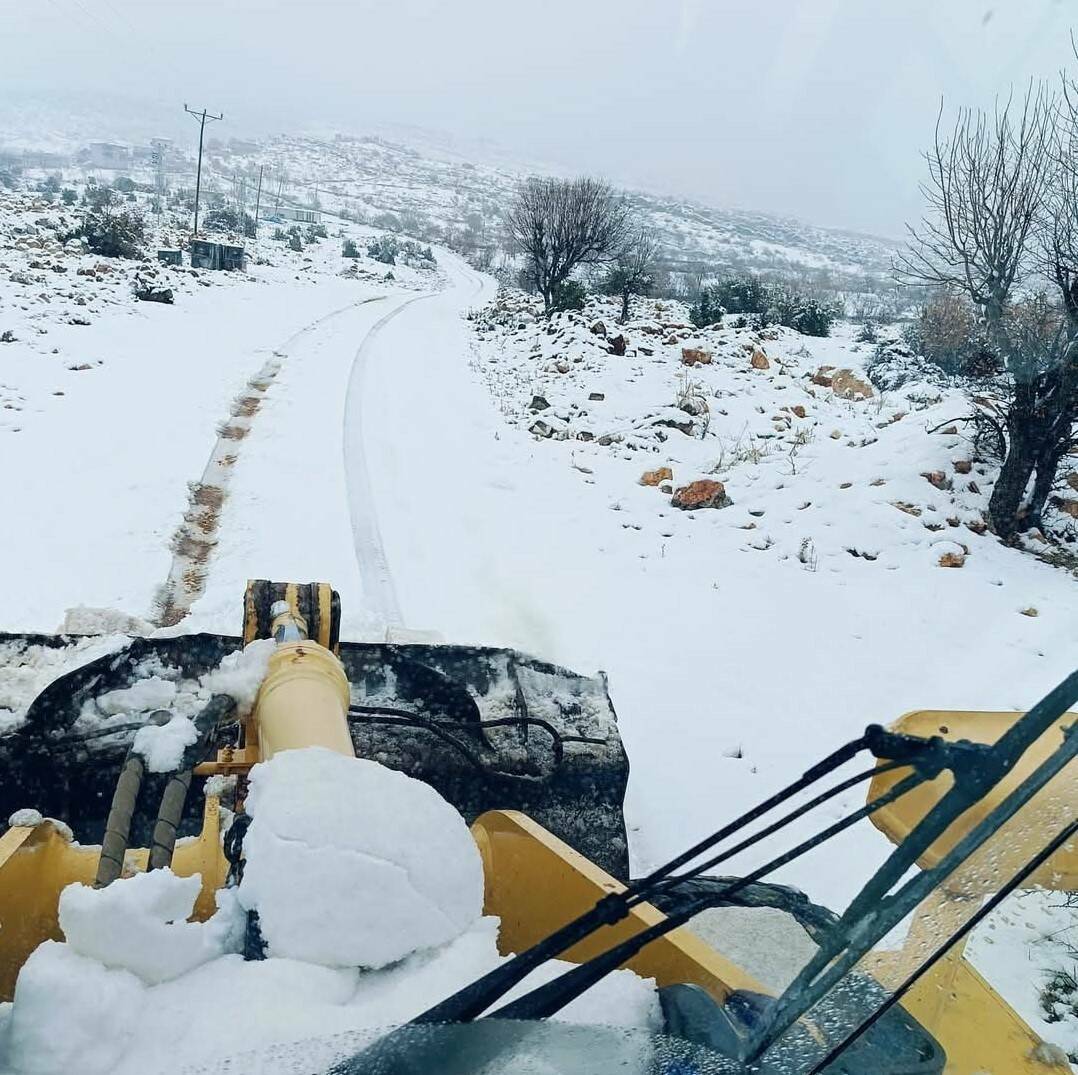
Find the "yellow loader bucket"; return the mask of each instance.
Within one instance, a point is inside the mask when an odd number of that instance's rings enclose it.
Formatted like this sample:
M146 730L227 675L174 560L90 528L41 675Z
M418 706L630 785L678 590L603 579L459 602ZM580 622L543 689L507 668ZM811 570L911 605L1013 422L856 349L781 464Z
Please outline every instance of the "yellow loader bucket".
M1051 781L944 884L949 893L967 895L994 892L1078 815L1078 772L1073 762ZM1078 720L1078 713L1066 713L1029 748L1007 776L992 791L958 818L918 861L922 868L931 868L1063 743L1063 730ZM965 740L992 745L1025 714L1010 712L961 712L928 710L908 713L890 726L890 731L922 737L938 736L949 741ZM872 816L873 823L898 845L954 784L952 775L946 772L901 797ZM1078 840L1062 848L1029 879L1028 886L1065 891L1078 891ZM911 771L901 768L874 777L868 795L870 800L889 790Z
M63 940L58 921L58 899L64 887L75 882L93 884L100 854L100 846L82 846L68 841L48 820L32 827L13 826L0 839L0 1001L12 999L18 971L37 945L48 939ZM229 866L221 850L218 798L207 796L200 836L177 843L172 864L173 871L182 876L201 874L202 887L195 906L195 917L203 921L215 912L215 891L225 883ZM145 870L148 858L147 849L128 850L124 863L124 874Z

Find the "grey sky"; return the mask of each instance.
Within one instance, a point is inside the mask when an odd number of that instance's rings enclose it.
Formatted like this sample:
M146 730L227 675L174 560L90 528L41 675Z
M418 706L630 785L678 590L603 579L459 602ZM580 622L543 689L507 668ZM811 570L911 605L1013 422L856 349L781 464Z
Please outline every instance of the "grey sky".
M134 120L172 132L183 100L226 112L222 136L314 127L359 132L372 123L407 123L498 142L513 156L605 174L618 181L737 207L793 214L817 223L896 235L920 207L916 187L941 94L949 106L984 104L1032 76L1050 76L1071 57L1068 30L1078 24L1078 7L1062 0L563 0L358 0L0 0L0 100L19 101L41 96L112 108L121 126Z

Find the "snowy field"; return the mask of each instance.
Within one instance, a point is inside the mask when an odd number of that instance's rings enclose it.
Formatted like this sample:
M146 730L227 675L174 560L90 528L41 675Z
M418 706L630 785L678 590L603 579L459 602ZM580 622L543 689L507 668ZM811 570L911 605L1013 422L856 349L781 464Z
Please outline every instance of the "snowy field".
M848 325L822 341L788 331L693 330L682 306L639 302L629 325L617 326L608 303L543 324L532 302L438 250L438 273L401 272L394 281L343 276L338 240L313 246L309 263L280 248L244 277L174 273L175 306L133 302L125 281L76 277L99 260L77 252L43 251L68 265L71 299L43 286L42 246L0 250L0 325L17 338L0 346L0 435L8 580L3 629L55 631L78 605L120 614L80 613L84 621L151 628L161 621L161 590L175 569L177 533L238 401L269 362L275 373L236 443L212 541L200 555L188 613L167 630L236 632L246 578L326 579L342 593L345 637L366 640L409 631L435 632L448 641L514 646L585 672L605 670L632 768L626 809L635 874L647 870L783 784L871 722L888 723L911 709L1026 709L1073 668L1078 619L1073 576L1026 551L1003 548L980 522L993 477L962 434L958 393L916 381L885 394L866 383L868 348L853 341ZM1043 969L1063 956L1042 938L1069 921L1028 896L971 946L976 963L1040 1034L1063 1041L1065 1029L1041 1022L1035 997ZM890 848L884 838L865 827L779 876L839 910ZM285 978L256 985L268 1005L276 988L301 989L331 1008L358 994L354 973L277 967ZM198 993L242 993L252 972L224 955ZM684 511L671 504L677 490L702 479L719 506ZM464 963L472 971L491 959L488 934ZM834 817L859 804L854 795L829 806ZM749 856L729 866L742 873L759 860ZM311 1034L329 1025L312 1015Z

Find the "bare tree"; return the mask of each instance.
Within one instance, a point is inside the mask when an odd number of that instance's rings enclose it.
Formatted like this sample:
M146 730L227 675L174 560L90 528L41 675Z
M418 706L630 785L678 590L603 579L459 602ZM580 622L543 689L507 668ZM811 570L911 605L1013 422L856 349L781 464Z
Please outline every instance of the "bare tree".
M653 286L656 268L655 261L659 246L657 238L650 232L641 228L617 254L614 264L604 281L604 290L609 294L620 296L622 303L620 320L623 324L629 318L631 298L635 295L647 295Z
M567 180L548 178L530 178L521 189L506 216L506 227L513 243L525 256L530 277L542 297L547 315L554 310L559 293L577 267L609 261L624 247L631 226L628 206L606 183L590 178Z
M1078 143L1078 109L1067 104L1078 100L1072 83L1062 102L1042 86L1031 86L1018 107L1012 99L992 114L961 111L950 135L943 138L938 121L934 147L927 155L930 177L923 189L931 212L920 228L911 228L911 245L897 268L908 279L943 285L969 297L983 318L984 337L1007 371L1009 390L1000 414L999 432L1005 455L988 506L992 528L1004 539L1039 523L1061 458L1071 445L1076 411L1075 366L1078 337L1078 197L1073 154ZM1060 301L1031 297L1045 282L1054 288Z

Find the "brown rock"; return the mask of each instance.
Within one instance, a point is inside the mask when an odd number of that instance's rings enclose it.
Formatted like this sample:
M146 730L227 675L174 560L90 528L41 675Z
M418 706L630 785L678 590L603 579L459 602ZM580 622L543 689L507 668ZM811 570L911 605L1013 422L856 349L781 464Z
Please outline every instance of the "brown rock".
M790 409L795 416L802 419L806 418L806 412L804 406L800 405L793 405Z
M966 475L970 473L972 469L972 462L968 460L959 460L954 463L954 470L959 474Z
M1078 500L1060 498L1055 502L1060 511L1073 518L1078 519Z
M922 509L914 505L907 502L897 501L899 502L892 502L894 507L907 514L916 517L920 517L922 513Z
M951 482L943 471L935 471L931 472L923 472L922 475L928 482L938 489L943 490L947 490L951 488Z
M672 497L671 505L682 510L692 510L706 508L722 508L728 506L733 502L727 497L723 483L709 479L701 479L677 489Z
M1072 471L1065 476L1065 483L1073 490L1078 491L1078 471Z
M753 368L760 370L765 370L770 368L770 362L765 352L758 348L753 351L751 358L751 364Z
M817 385L827 388L832 387L832 378L822 372L818 372L812 376L812 382Z
M942 435L956 435L958 432L956 425L950 425L940 431Z
M606 327L604 321L599 320L590 325L590 331L594 334L605 338L607 333Z
M984 535L987 531L987 524L982 520L966 521L966 527L972 532L979 535Z
M706 364L711 364L713 360L712 352L701 348L693 348L683 347L681 353L681 362L688 366L692 366Z
M618 356L622 356L626 353L627 341L624 335L620 334L609 340L609 353Z
M872 386L858 377L850 369L840 369L831 375L831 388L835 395L848 400L861 400L870 398L875 395Z
M949 568L960 568L964 565L966 557L964 553L950 552L945 552L938 560L939 566Z
M645 471L639 480L639 484L652 487L660 485L662 482L672 480L673 476L671 468L664 466L653 470Z

